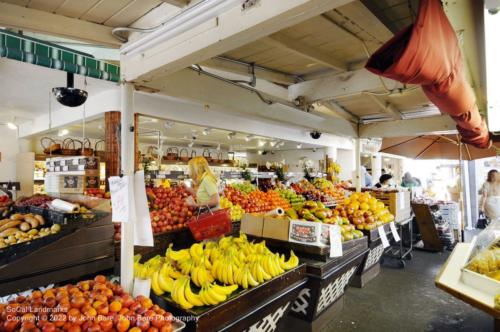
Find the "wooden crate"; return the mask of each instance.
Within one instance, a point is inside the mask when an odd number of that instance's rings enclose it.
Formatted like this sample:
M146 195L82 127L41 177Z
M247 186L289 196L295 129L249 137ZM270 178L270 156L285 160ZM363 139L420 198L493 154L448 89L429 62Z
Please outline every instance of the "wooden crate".
M402 221L410 218L411 214L411 207L410 192L408 191L395 192L373 191L374 196L379 200L383 202L388 208L390 212L394 215L396 222Z
M37 249L10 263L0 266L0 295L7 295L38 287L87 275L113 268L114 262L114 249L113 242L114 228L111 222L111 215L108 214L100 220L77 229L59 239Z

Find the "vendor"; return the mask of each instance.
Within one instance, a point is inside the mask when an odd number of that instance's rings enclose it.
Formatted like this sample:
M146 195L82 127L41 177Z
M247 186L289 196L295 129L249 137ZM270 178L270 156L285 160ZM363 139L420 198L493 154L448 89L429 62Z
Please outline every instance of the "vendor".
M374 186L377 188L385 188L390 186L391 185L391 181L393 177L392 175L388 174L382 174L379 179L379 182Z
M200 208L207 207L214 208L218 208L220 198L218 188L218 179L211 170L206 159L201 156L192 158L188 163L189 174L193 182L193 187L187 189L195 198L195 200L188 201L188 204Z

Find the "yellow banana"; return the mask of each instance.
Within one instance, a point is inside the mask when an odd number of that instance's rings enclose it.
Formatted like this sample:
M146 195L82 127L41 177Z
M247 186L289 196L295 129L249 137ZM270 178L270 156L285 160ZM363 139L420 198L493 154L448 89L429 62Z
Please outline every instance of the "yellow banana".
M151 279L151 288L156 295L160 295L164 294L164 293L163 289L159 286L158 281L159 275L159 271L155 271Z
M234 285L233 270L233 264L229 263L228 266L228 273L227 271L228 279L228 284L232 285L233 283Z
M242 269L240 268L238 268L235 273L234 276L234 282L239 285L243 284L242 283Z
M257 267L257 268L262 274L263 279L267 281L268 280L272 279L271 275L270 275L264 270L260 264L261 263L256 263Z
M278 275L279 275L279 273L276 268L272 259L273 256L269 255L267 255L266 259L268 267L269 268L271 273L268 273L272 276L270 277L274 277Z
M294 254L293 250L291 250L290 257L288 261L285 261L285 259L283 255L280 257L280 265L284 270L288 270L292 269L298 265L299 261L298 257Z
M211 288L214 289L217 293L222 294L227 296L231 294L238 289L238 285L222 286L217 284L213 284L212 283Z
M172 260L175 261L185 260L191 258L191 256L188 249L183 249L178 251L174 251L170 246L167 250L165 255L167 258Z
M174 302L178 303L178 301L179 301L177 296L180 283L181 283L182 279L178 279L174 281L171 294L171 297Z
M179 301L178 303L181 307L185 309L189 309L193 307L193 304L192 304L186 300L185 295L185 284L189 282L189 278L185 277L187 278L182 278L181 284L179 287L178 294L177 292L177 297Z
M272 261L279 275L285 272L285 271L280 265L279 259L279 255L277 254L276 254L272 257Z
M174 280L168 276L168 267L162 267L158 274L158 284L163 291L167 292L171 292Z
M186 300L194 306L203 306L204 304L199 295L192 292L192 290L189 282L186 282L185 285L185 290L184 292Z
M247 289L249 285L248 280L248 270L246 266L244 268L240 270L241 277L241 281L239 284L245 289Z
M254 277L250 271L250 269L248 268L246 268L246 276L248 283L248 285L254 287L259 285L259 283Z
M219 303L225 301L227 298L228 297L224 294L220 293L211 286L213 285L208 285L207 291L206 292L210 299L214 300L214 302Z
M219 302L215 299L210 296L208 292L208 287L209 285L207 283L202 286L202 290L200 291L200 295L202 299L203 302L207 305L217 305Z

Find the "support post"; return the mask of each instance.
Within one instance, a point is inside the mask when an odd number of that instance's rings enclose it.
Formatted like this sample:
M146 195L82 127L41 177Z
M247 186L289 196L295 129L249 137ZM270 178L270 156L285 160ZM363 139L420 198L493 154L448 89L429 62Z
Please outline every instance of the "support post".
M355 180L356 192L360 192L361 190L361 185L362 181L361 176L362 176L361 167L361 139L356 137L355 142L355 166L356 164L355 171Z
M100 160L106 162L106 177L115 176L119 176L121 167L120 162L120 146L119 141L121 113L118 111L111 111L105 113L105 148L106 160ZM106 190L108 190L110 185L106 181Z
M371 162L372 180L373 186L377 183L379 179L382 174L382 157L380 153L376 153L371 156Z
M133 128L134 120L134 88L132 84L128 83L122 83L121 88L121 168L124 175L130 176L134 176L134 156L133 152L134 136ZM134 219L126 223L122 223L121 228L122 235L121 242L121 251L120 272L121 284L125 291L132 292L133 282L133 267L134 245Z

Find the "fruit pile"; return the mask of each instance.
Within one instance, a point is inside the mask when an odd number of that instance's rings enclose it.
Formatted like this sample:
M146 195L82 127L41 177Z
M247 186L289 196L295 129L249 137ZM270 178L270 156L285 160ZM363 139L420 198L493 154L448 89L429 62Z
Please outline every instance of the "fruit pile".
M275 254L266 247L265 242L255 243L247 241L246 235L242 234L238 237L223 237L218 242L196 243L189 248L176 251L169 248L166 253L165 257L157 256L142 264L138 262L139 256L134 264L134 271L137 278L151 278L153 292L158 295L169 293L172 300L186 310L196 306L207 306L216 305L224 301L240 286L244 289L256 286L297 266L299 261L292 250L289 260L285 260L284 255Z
M240 205L245 212L250 213L257 213L270 211L279 207L283 208L285 210L290 208L289 202L281 197L279 193L273 190L269 190L268 192L263 192L259 190L256 190L246 194L237 190L231 186L226 186L224 190L224 197L228 199L233 204Z
M19 207L36 206L44 208L48 208L48 203L50 203L54 198L50 196L42 194L36 194L28 198L22 198L18 199L15 203L15 206Z
M9 215L11 208L13 204L12 200L7 195L3 195L1 196L0 197L0 218L3 218Z
M307 200L322 202L329 205L331 204L335 204L334 200L330 197L318 189L312 184L308 181L303 179L300 182L291 184L291 188L298 194L302 195Z
M257 189L256 188L256 187L249 182L247 181L240 183L233 183L231 186L235 189L243 193L247 194Z
M98 188L89 188L85 190L84 194L87 196L101 198L105 198L109 199L110 197L110 192L104 192L106 191Z
M241 221L242 217L245 212L243 208L239 205L238 204L234 204L226 198L222 197L220 200L220 207L223 209L229 209L231 221Z
M288 201L292 207L293 208L299 207L300 206L305 202L305 198L301 195L297 194L294 190L290 189L280 189L276 191L280 194L280 196Z
M345 197L345 190L340 186L338 186L334 184L330 181L326 179L322 178L316 178L314 181L314 186L325 194L330 197L336 202L341 202Z
M344 201L336 207L336 212L334 214L348 219L357 229L364 230L371 230L384 224L394 221L394 217L385 206L383 202L379 201L368 192L362 193L354 193L348 198L344 199Z
M61 230L61 226L59 224L55 224L50 227L41 227L46 226L44 218L40 215L28 214L21 214L17 213L12 215L9 219L0 220L0 248L4 248L13 245L33 240L57 233Z
M345 242L354 239L362 238L365 235L359 230L355 229L355 226L349 223L349 220L346 218L339 218L337 223L341 228L341 236L342 242Z
M20 296L6 304L0 304L0 330L8 332L15 331L41 331L45 332L60 331L78 332L83 331L97 331L138 332L142 331L161 332L173 331L172 322L173 318L172 314L153 304L151 299L141 296L134 298L123 290L120 285L107 281L104 276L98 275L92 280L81 281L74 285L68 285L43 291L35 290L28 297Z

